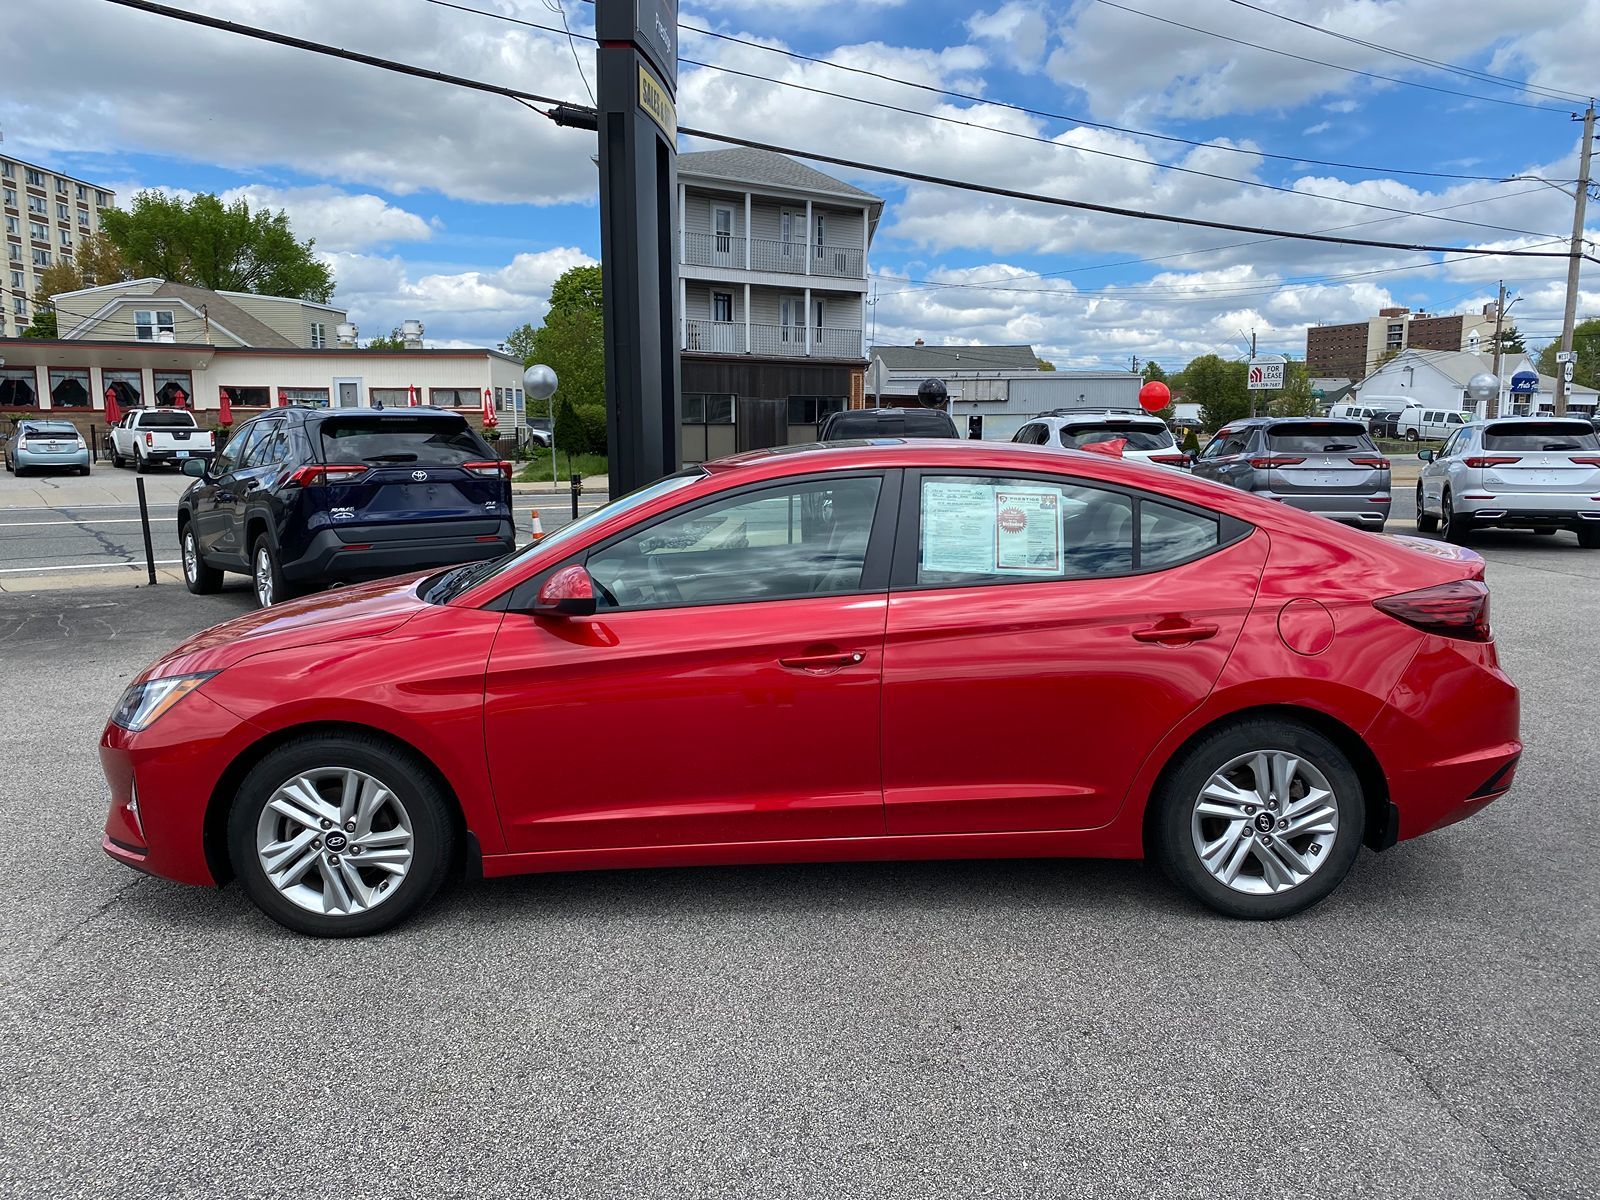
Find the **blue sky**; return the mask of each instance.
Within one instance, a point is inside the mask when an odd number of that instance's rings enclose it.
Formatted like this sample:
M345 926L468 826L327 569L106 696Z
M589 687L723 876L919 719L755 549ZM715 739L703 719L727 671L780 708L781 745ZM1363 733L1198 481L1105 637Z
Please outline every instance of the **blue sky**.
M983 6L942 0L703 0L683 7L684 22L933 87L1209 145L1190 146L964 101L684 32L683 54L758 77L684 66L678 107L684 123L1029 191L1261 226L1311 230L1368 221L1350 235L1460 246L1550 248L1571 229L1571 201L1539 183L1497 183L1507 174L1575 175L1573 102L1462 77L1332 37L1229 0L1000 0ZM92 0L60 0L0 102L6 151L115 187L124 202L138 186L224 193L279 208L330 257L344 302L367 336L420 316L433 343L494 343L523 320L539 321L554 277L599 255L592 135L562 130L511 103L180 25ZM1447 312L1481 306L1501 276L1525 299L1516 312L1534 343L1557 331L1565 263L1552 259L1478 258L1439 263L1438 256L1278 241L1218 250L1249 237L1080 214L827 168L885 196L888 209L872 253L881 341L1030 342L1063 366L1107 366L1153 357L1173 366L1208 351L1233 356L1252 329L1265 349L1302 353L1307 323L1364 318L1389 302ZM1260 7L1389 47L1561 92L1587 86L1585 64L1600 60L1600 0L1522 0L1513 10L1432 0L1260 0ZM334 5L308 0L207 0L189 7L445 70L580 99L585 88L565 38L413 0ZM1479 94L1476 100L1315 66L1176 27L1174 21L1429 87ZM467 5L554 26L560 19L543 0L462 0ZM1333 168L1264 157L1254 151L1484 178L1448 179ZM1361 206L1440 213L1504 228L1477 228ZM575 33L592 32L589 6L564 0ZM176 63L159 86L128 62ZM845 93L914 109L909 115L856 105ZM1590 284L1580 307L1600 312L1600 291ZM577 49L592 84L592 43Z

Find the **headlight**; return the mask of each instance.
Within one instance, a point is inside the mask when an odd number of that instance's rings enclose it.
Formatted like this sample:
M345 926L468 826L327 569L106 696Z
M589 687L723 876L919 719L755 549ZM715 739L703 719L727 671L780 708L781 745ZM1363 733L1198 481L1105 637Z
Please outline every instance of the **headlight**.
M111 717L112 723L133 732L143 731L184 697L218 672L213 671L151 680L132 685L126 690Z

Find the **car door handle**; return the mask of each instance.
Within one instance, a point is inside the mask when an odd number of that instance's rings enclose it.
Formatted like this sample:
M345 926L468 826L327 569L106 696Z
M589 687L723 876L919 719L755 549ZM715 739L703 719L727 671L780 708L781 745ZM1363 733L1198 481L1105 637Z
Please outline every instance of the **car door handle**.
M1134 630L1131 637L1140 642L1174 645L1181 645L1208 639L1218 634L1218 626L1209 624L1180 622L1161 622L1153 626Z
M779 659L779 663L786 668L814 672L824 672L833 671L862 662L866 656L861 652L831 652L819 654L803 655Z

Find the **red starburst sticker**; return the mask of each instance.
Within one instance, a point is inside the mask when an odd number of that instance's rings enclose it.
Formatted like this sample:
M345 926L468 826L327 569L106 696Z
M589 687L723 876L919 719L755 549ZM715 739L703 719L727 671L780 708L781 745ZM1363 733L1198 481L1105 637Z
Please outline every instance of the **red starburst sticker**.
M1024 512L1019 508L1011 507L1002 510L998 516L998 526L1005 532L1014 534L1023 532L1027 525L1027 518Z

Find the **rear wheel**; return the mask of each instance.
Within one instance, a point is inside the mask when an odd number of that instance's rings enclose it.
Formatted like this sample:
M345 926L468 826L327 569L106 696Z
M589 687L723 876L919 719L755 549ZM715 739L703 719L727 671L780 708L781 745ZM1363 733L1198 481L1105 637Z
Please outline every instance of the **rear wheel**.
M1416 527L1419 532L1432 532L1438 529L1439 521L1437 517L1425 512L1424 507L1423 489L1419 481L1416 490Z
M290 592L284 579L276 552L266 534L260 534L255 541L251 557L252 568L251 572L253 588L258 605L263 608L290 598Z
M1417 442L1421 439L1417 430L1408 430L1405 435L1406 440L1413 443Z
M1220 729L1189 750L1154 801L1151 847L1167 874L1197 899L1225 915L1249 919L1275 919L1298 913L1322 900L1339 885L1355 861L1364 833L1365 807L1361 782L1344 754L1322 734L1292 721L1253 719Z
M150 466L140 451L135 447L134 456L134 463L137 474L146 474L150 470Z
M206 564L200 555L192 522L185 524L180 536L182 559L186 585L193 594L212 594L219 590L223 580L223 572Z
M1466 521L1455 514L1450 492L1446 489L1441 496L1440 534L1443 539L1448 542L1459 545L1465 544L1469 534L1469 527Z
M232 865L246 892L264 913L287 928L310 935L330 937L371 935L404 920L429 900L444 882L456 844L448 800L421 761L377 738L357 733L303 737L271 751L243 780L228 816L228 844Z
M1591 524L1585 524L1576 531L1579 544L1583 549L1595 549L1600 548L1600 529Z

